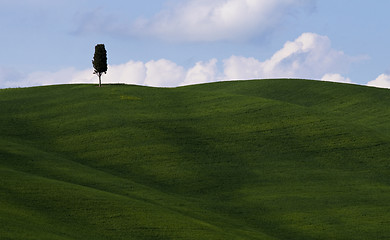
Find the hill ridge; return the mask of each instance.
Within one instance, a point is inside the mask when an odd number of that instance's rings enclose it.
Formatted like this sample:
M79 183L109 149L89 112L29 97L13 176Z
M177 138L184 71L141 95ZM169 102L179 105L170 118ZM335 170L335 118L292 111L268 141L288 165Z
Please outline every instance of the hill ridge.
M0 235L7 239L238 239L368 239L375 235L379 239L390 238L388 227L390 191L390 127L389 90L317 81L272 79L268 80L235 81L187 86L176 88L156 88L128 85L107 85L99 89L93 85L62 85L0 91L0 227Z

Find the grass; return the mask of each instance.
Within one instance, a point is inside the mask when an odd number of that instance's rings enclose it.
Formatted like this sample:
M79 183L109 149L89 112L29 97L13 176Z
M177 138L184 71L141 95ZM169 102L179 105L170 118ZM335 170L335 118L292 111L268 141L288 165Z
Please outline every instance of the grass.
M60 240L85 239L268 239L309 239L390 239L390 207L390 90L350 85L304 80L263 80L213 83L176 88L155 88L121 85L105 85L102 89L91 85L65 85L19 89L0 89L0 239L56 239Z

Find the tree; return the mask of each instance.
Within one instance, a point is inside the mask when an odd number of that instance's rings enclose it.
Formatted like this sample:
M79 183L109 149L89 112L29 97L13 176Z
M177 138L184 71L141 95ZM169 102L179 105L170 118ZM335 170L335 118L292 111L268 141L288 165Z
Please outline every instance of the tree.
M94 69L94 74L98 75L99 79L99 87L101 87L101 77L104 72L106 74L108 68L107 65L107 52L104 44L97 44L95 47L95 51L93 60L92 61L93 66L95 70Z

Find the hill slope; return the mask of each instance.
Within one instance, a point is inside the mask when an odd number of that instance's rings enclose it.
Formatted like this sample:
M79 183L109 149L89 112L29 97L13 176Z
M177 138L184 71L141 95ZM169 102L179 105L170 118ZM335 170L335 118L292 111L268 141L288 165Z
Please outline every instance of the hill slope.
M390 90L323 82L299 80L262 80L256 81L226 82L167 89L119 85L108 85L100 88L90 85L69 85L19 89L0 89L0 236L5 239L272 239L390 239L390 207Z

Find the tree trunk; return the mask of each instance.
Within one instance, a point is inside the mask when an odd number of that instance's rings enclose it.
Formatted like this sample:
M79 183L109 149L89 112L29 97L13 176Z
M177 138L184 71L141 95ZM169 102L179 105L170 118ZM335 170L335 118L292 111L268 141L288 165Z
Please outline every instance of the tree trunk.
M101 75L103 74L100 73L98 74L99 78L99 87L101 87Z

